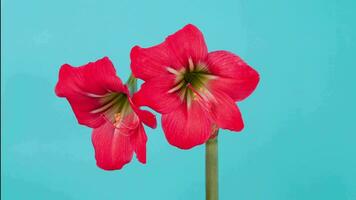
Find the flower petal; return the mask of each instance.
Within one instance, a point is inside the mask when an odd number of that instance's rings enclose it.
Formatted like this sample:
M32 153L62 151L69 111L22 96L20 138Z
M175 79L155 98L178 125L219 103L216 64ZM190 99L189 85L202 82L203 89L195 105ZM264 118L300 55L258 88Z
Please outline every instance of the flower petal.
M116 75L116 71L112 63L108 57L103 57L105 58L100 59L95 62L91 62L85 65L78 67L74 67L68 64L64 64L61 68L59 74L59 80L56 86L55 91L58 96L63 97L67 97L71 95L76 93L80 93L88 95L92 94L95 95L103 95L109 91L116 92L121 92L124 90L124 86L121 81Z
M189 149L195 146L205 143L209 138L212 132L212 122L210 116L201 105L194 100L188 109L186 104L182 104L179 108L175 109L175 111L168 114L162 114L162 126L166 137L169 143L172 145L182 149Z
M167 68L168 67L178 70L184 67L188 66L189 61L190 57L194 63L205 60L208 53L207 48L203 35L199 29L193 25L189 24L183 28L175 33L167 37L165 41L158 45L152 47L146 48L142 48L138 46L133 47L130 54L131 62L130 66L135 77L142 79L146 81L158 76L168 73Z
M214 91L213 96L214 96L214 100L211 105L211 114L215 122L219 128L228 129L234 131L240 131L242 130L244 126L242 117L240 112L234 101L226 94L222 92Z
M236 101L240 101L244 99L250 95L255 89L259 81L259 74L239 57L236 55L227 51L216 51L208 54L208 64L209 70L212 74L220 76L216 79L210 81L210 86L222 90L229 95L232 99Z
M131 161L133 154L133 147L130 140L130 135L133 133L124 132L128 129L121 129L115 128L109 121L103 125L93 130L92 138L92 142L95 150L95 155L97 166L105 170L112 170L121 169L123 166Z
M182 102L179 97L177 93L168 93L174 86L174 81L175 77L169 73L168 75L162 76L157 77L143 83L140 90L133 95L133 102L138 106L148 106L158 112L163 113L168 113L174 110L178 106L182 104Z
M104 58L80 67L73 67L67 64L62 66L59 73L59 80L56 86L55 91L58 96L67 98L76 116L79 123L90 127L95 128L105 123L102 112L98 112L103 106L102 98L113 92L124 93L125 89L120 79L116 75L115 69L110 60L106 56Z
M118 119L118 121L114 122L111 123L117 128L124 133L128 133L133 130L136 130L140 124L141 122L137 114L136 113L131 111L130 113L123 115L125 116L120 116L118 117L122 119ZM108 121L112 122L109 120L108 120Z
M136 128L136 133L134 133L131 137L131 142L132 144L138 160L142 163L145 164L146 162L146 149L147 137L143 126L141 123L137 129Z
M196 64L200 61L204 61L208 53L207 47L202 32L198 28L191 24L188 24L180 30L166 38L167 45L179 61L182 66L189 66L189 61L190 57Z
M148 126L152 128L156 128L157 127L157 123L155 115L154 115L150 112L146 110L137 109L135 112L136 112L136 113L139 117L142 122Z
M156 128L157 125L156 116L154 115L150 112L145 110L141 110L141 109L137 107L131 98L132 97L128 97L128 99L130 103L131 107L138 116L141 121L148 126L152 128Z
M130 54L131 62L130 66L133 73L135 77L145 80L148 80L154 77L159 76L167 72L166 67L171 66L172 58L165 42L160 44L152 47L146 48L142 48L138 46L133 47Z

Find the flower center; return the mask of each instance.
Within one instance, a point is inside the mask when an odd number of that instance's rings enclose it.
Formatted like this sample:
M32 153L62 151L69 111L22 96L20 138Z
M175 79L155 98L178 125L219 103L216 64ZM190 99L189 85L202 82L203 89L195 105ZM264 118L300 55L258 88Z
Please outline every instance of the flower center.
M188 103L189 106L192 101L198 99L198 97L202 97L203 93L207 91L207 84L209 80L216 78L216 76L210 74L205 63L193 63L192 59L189 59L189 66L185 67L179 71L169 67L168 66L167 71L175 75L176 76L175 81L175 85L167 92L172 93L177 93L180 97L182 101Z
M189 84L187 83L193 84L193 82L195 82L200 79L202 75L201 72L197 71L193 71L191 72L187 72L183 74L183 78L185 82L185 84Z
M105 95L103 95L99 101L101 105L100 107L96 109L91 111L91 113L102 113L104 114L106 119L110 121L113 125L117 127L127 115L131 114L133 111L130 105L127 95L122 93L121 93L112 92Z

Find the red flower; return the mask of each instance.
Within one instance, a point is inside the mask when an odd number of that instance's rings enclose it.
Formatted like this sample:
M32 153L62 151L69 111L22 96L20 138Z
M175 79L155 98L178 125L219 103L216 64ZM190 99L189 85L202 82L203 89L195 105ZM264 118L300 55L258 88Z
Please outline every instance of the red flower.
M131 52L131 68L135 76L144 80L141 90L134 95L133 99L143 105L149 106L158 112L162 113L162 125L168 142L173 145L183 149L188 149L200 144L204 143L210 138L214 128L219 128L228 129L234 131L241 131L244 127L241 114L235 102L243 100L251 94L256 87L259 81L259 76L257 72L248 65L238 56L226 51L216 51L208 53L204 38L200 30L193 25L187 25L176 33L167 37L165 41L159 45L148 48L142 48L136 45Z
M95 158L99 167L106 170L111 170L120 169L126 164L130 162L135 151L138 159L141 163L146 163L146 144L147 138L143 127L142 122L151 127L156 127L156 123L155 116L149 112L138 109L131 99L127 86L122 83L119 77L117 77L115 69L108 57L99 60L80 67L75 68L67 64L62 66L59 73L59 80L55 89L56 94L60 97L65 97L69 102L79 123L87 126L93 128L92 140L95 150Z

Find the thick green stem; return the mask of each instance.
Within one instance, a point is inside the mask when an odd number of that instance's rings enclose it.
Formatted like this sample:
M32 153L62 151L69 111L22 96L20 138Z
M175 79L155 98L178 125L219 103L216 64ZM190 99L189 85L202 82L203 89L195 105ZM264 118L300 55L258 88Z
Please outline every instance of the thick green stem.
M218 200L218 141L217 130L215 135L215 137L209 139L206 143L206 155L205 159L206 163L206 200Z

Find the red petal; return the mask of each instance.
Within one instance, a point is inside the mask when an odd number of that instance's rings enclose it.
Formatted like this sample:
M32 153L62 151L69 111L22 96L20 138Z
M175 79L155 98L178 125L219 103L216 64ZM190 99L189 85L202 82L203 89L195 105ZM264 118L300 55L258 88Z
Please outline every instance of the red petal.
M160 43L162 44L148 48L142 48L138 46L133 47L130 54L131 62L131 68L133 73L135 77L145 80L148 80L156 76L162 75L164 73L168 73L166 69L169 66L171 66L171 60L172 56L170 55L170 51L167 50L166 43Z
M189 24L182 29L175 33L167 37L165 41L158 45L152 47L146 48L142 48L138 46L133 47L130 54L131 62L131 68L134 75L136 77L147 81L148 80L160 75L165 74L169 74L166 67L169 67L178 70L183 67L188 66L188 61L191 57L196 64L200 61L204 61L208 53L203 35L199 29L193 25Z
M211 80L210 85L211 87L216 88L223 91L229 95L232 99L236 101L240 101L244 99L250 95L255 89L259 81L259 74L239 57L238 56L226 51L216 51L208 54L208 66L211 73L219 76L217 79Z
M155 115L154 115L150 112L145 110L141 110L139 109L135 111L136 113L139 117L142 122L148 126L152 128L156 128L157 124L156 118Z
M157 124L155 115L148 111L139 109L132 100L131 97L128 97L131 107L138 116L141 121L148 126L152 128L156 128Z
M222 92L214 91L213 96L214 96L214 100L212 104L211 110L211 114L215 122L219 128L228 129L234 131L240 131L242 130L244 126L241 114L238 108L233 100L229 96Z
M174 82L175 76L168 74L168 75L157 77L145 82L141 87L141 89L133 95L133 100L136 105L141 106L148 106L158 112L163 113L168 113L174 110L178 106L182 104L182 102L179 97L177 93L169 93L168 91L174 87Z
M172 52L180 62L182 66L187 66L189 58L193 58L191 59L196 63L200 61L204 61L208 53L207 47L202 32L198 28L191 24L188 24L180 30L173 34L167 37L166 41L168 46Z
M131 142L134 148L137 158L141 163L145 164L146 162L146 147L147 137L143 126L140 124L136 131L131 137Z
M113 126L109 121L103 125L93 130L92 139L95 151L95 156L98 167L99 167L105 170L110 170L121 169L123 166L131 161L133 154L133 148L131 143L130 138L131 133L124 132L125 129L118 129Z
M162 126L166 137L169 143L174 146L178 147L182 149L189 149L195 146L205 143L209 138L211 134L212 130L212 123L208 113L196 101L191 104L190 109L187 109L187 105L183 104L173 112L166 114L162 114Z
M131 112L131 113L124 115L122 119L114 124L116 127L120 129L120 131L127 132L131 132L129 131L135 130L137 129L141 122L139 118L135 112Z
M67 64L62 66L59 73L59 80L56 86L55 91L58 96L67 98L76 116L79 123L94 128L99 126L105 123L102 113L98 112L96 113L90 112L102 106L100 100L102 96L111 92L116 92L120 93L126 91L120 79L116 75L115 69L110 60L106 56L104 58L80 67L73 67Z

